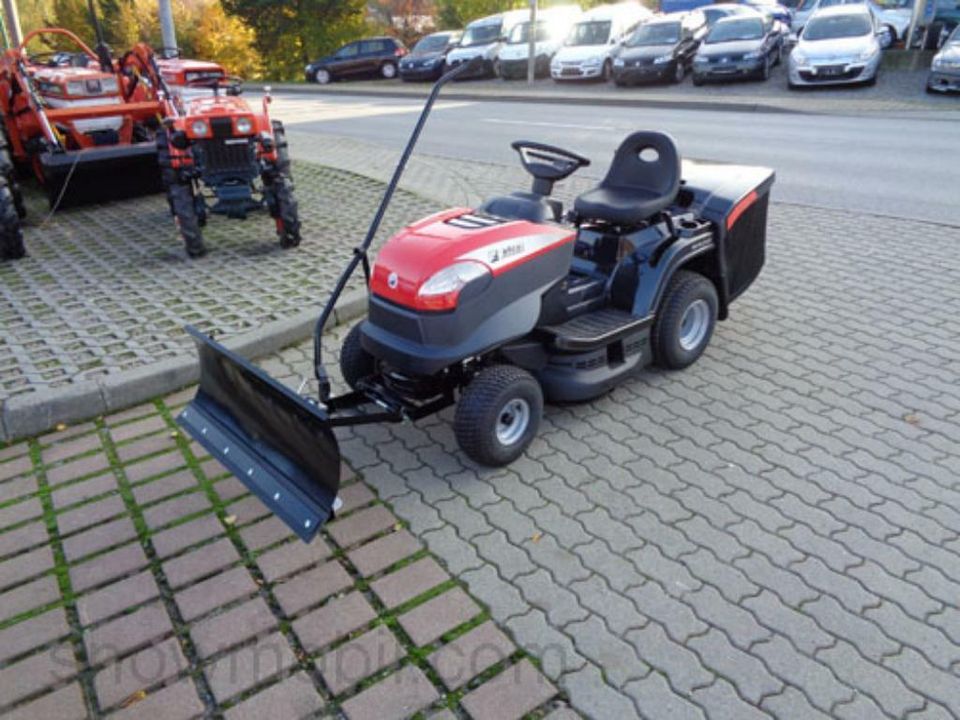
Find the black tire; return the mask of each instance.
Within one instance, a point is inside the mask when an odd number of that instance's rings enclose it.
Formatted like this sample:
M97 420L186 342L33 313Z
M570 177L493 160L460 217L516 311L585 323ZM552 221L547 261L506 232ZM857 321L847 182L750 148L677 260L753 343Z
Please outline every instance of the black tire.
M527 371L511 365L495 365L480 371L464 389L457 405L454 422L454 431L459 446L466 455L481 465L499 467L513 462L524 452L536 435L543 412L543 393L538 381Z
M601 81L605 83L610 81L612 74L612 64L609 59L604 62L601 73Z
M692 76L692 82L694 86L701 87L704 83L703 78L695 73Z
M672 84L681 84L686 74L686 69L683 63L682 59L677 59L676 65L672 79Z
M4 133L0 137L0 173L6 181L7 186L11 194L18 217L22 219L26 217L27 212L20 187L17 181L17 172L9 151L9 147Z
M187 254L192 258L198 258L204 256L207 252L203 239L199 219L196 212L197 206L194 190L191 183L175 182L168 188L168 197L179 232L183 240Z
M4 178L0 178L0 260L16 260L26 256L26 249L24 243L22 229L14 197Z
M683 369L695 362L707 347L715 327L719 305L716 289L709 279L693 271L679 270L672 277L660 304L652 334L652 344L655 361L661 367L668 369ZM688 312L695 313L704 324L698 332L684 332L685 320L688 320ZM697 323L697 316L692 320Z
M766 81L769 79L771 71L771 62L770 58L765 58L762 66L759 72L758 77L760 81Z
M289 176L290 172L290 160L288 143L285 134L285 129L281 121L272 120L272 128L274 135L274 140L277 150L277 170L282 174Z
M376 359L361 346L361 323L358 323L351 328L343 342L340 355L340 368L342 376L350 388L355 390L359 380L372 375L376 372Z
M872 87L877 84L878 74L879 71L876 71L869 79L864 82L864 85L868 87Z
M301 224L299 218L298 207L294 192L293 184L289 177L279 174L272 182L271 191L274 197L275 216L278 237L282 248L291 248L299 246L301 242Z

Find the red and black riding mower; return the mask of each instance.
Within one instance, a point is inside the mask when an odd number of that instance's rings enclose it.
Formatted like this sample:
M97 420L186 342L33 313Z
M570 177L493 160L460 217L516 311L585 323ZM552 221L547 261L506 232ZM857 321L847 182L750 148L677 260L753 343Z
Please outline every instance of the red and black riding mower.
M467 64L448 73L435 85L367 235L344 272L315 326L315 368L320 397L303 398L191 327L199 349L201 378L197 396L177 419L186 431L243 481L304 540L309 540L337 508L340 459L334 428L373 422L416 420L455 404L454 432L462 452L481 465L502 466L516 459L536 436L544 402L575 402L597 397L649 363L672 370L687 367L705 351L717 320L727 318L731 302L753 282L764 264L767 206L774 172L760 167L682 163L672 138L659 132L636 132L623 140L606 176L597 187L579 196L568 214L551 195L553 185L590 161L567 150L525 141L512 144L533 180L532 190L494 198L476 209L454 208L409 225L384 245L371 268L367 251L440 86L470 68ZM321 333L346 283L358 266L364 269L369 291L369 317L347 333L339 365L351 392L333 398L321 357Z
M217 64L170 59L159 62L169 92L167 116L157 138L158 157L170 207L189 255L194 258L207 254L201 231L211 213L244 220L249 213L266 209L274 219L281 248L291 248L301 244L300 224L284 130L280 121L271 121L268 110L271 99L269 93L264 97L260 112L256 112L240 96L243 81L227 76Z

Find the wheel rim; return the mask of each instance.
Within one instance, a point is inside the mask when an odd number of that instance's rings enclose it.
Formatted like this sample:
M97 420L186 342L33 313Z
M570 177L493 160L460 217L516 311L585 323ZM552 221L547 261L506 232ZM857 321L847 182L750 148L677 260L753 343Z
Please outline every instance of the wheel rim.
M396 72L395 68L392 64L388 63L383 66L382 74L386 78L391 79L395 76Z
M530 422L531 412L529 404L525 399L515 398L506 403L499 413L496 429L497 440L501 445L509 446L517 443L525 434Z
M710 308L706 300L698 299L689 305L682 316L680 324L679 343L682 349L686 351L693 351L703 342L710 325Z
M675 78L677 82L682 82L684 75L684 68L682 63L678 60L675 72Z
M316 73L316 78L319 83L324 84L329 83L330 76L328 71L324 70L321 70Z

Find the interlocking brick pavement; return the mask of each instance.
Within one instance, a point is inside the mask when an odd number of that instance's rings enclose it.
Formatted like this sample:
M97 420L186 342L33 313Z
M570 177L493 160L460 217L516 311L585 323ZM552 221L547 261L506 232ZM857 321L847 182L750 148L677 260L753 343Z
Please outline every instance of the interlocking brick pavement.
M176 430L173 417L193 391L88 424L77 434L68 429L0 450L0 513L0 566L0 716L12 718L214 718L245 719L318 717L369 720L446 712L468 718L467 697L493 682L522 700L505 719L517 720L531 708L539 718L568 705L525 655L417 540L369 486L344 465L341 517L310 544L302 543L235 479L222 479L222 468ZM107 467L93 472L76 458L103 457ZM463 644L480 633L496 641L477 647ZM434 669L439 656L444 656L443 675Z

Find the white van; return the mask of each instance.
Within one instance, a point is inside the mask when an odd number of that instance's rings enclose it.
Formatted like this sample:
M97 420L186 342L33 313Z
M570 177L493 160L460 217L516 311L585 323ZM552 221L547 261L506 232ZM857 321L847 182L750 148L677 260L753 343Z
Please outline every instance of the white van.
M471 73L469 77L488 77L496 75L496 66L499 52L505 40L516 25L525 22L529 22L530 13L529 9L520 9L482 18L469 23L464 30L459 45L450 51L447 57L447 66L448 70L462 63L467 62L480 55L484 61L480 70L476 73Z
M583 14L580 19L573 27L563 46L555 55L550 65L551 77L555 80L568 80L598 78L608 81L612 73L612 54L620 42L641 22L653 16L652 12L637 2L623 2L618 4L598 6Z
M563 44L575 22L580 19L582 12L578 5L565 5L547 8L537 13L535 48L535 73L537 77L544 77L548 75L551 60ZM515 26L507 37L506 42L500 50L498 67L499 75L505 79L526 78L529 52L530 28L531 24L528 20Z

